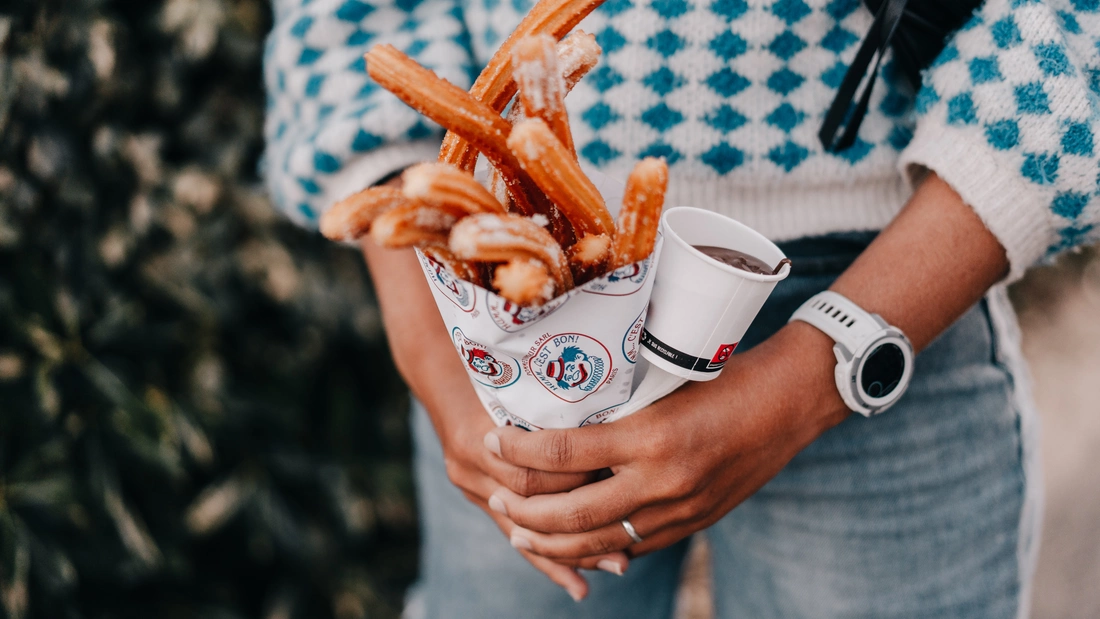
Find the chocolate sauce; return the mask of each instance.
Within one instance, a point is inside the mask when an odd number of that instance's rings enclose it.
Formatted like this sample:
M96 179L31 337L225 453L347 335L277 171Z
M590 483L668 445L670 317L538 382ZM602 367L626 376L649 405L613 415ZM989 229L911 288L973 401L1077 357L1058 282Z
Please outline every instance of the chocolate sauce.
M770 275L777 273L784 263L790 261L785 259L774 269L758 258L737 250L722 247L698 245L692 247L711 258L729 266L757 274Z

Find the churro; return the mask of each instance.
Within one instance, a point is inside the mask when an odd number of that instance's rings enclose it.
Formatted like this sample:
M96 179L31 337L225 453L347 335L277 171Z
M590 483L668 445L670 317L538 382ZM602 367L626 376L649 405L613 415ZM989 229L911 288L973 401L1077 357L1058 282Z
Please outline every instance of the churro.
M469 90L472 96L500 114L515 94L516 88L511 69L511 58L512 50L518 40L526 36L541 34L547 34L558 40L567 34L585 17L602 4L604 0L539 0L513 32L501 45ZM466 138L450 130L445 137L440 152L439 161L457 165L463 163L463 168L472 171L468 153L472 144Z
M523 306L540 305L548 301L553 297L555 289L554 282L550 276L545 265L540 261L528 259L518 259L497 267L494 273L492 284L501 296L512 302Z
M603 51L591 34L579 30L571 33L556 45L558 65L562 78L565 94L569 93L582 78L596 66ZM507 207L511 201L501 174L490 164L488 186L492 194ZM518 97L513 101L508 114L508 122L514 125L527 117L522 99Z
M461 135L483 153L489 161L501 173L517 212L527 215L541 213L549 218L554 236L559 242L568 245L574 241L573 231L538 188L524 172L515 157L507 147L506 139L512 126L496 112L457 87L424 68L391 45L384 44L373 47L366 55L368 72L374 80L415 109L449 130Z
M459 259L484 262L511 262L515 260L536 260L544 264L554 284L555 293L563 292L573 287L572 275L563 251L559 245L545 229L527 218L515 215L480 214L461 219L451 230L449 248Z
M391 45L385 44L373 47L366 55L368 72L373 79L407 104L451 131L461 135L483 153L501 173L519 210L527 215L538 211L522 182L523 175L514 157L508 149L505 141L512 127L500 115L456 86L440 78L431 71L421 66Z
M622 208L618 216L612 248L612 268L618 268L646 258L654 249L660 217L668 184L668 168L664 160L655 158L646 158L636 164L627 181L624 193Z
M409 202L384 213L375 220L369 233L372 240L381 246L389 248L412 247L424 247L432 245L447 246L451 227L460 219L455 213L436 207L417 202Z
M448 164L434 163L423 163L408 168L402 175L403 184L402 191L407 198L433 206L453 211L457 214L468 215L485 212L505 213L505 207L487 190L470 175Z
M535 35L522 38L516 42L512 54L513 75L518 89L518 104L522 105L523 113L530 117L542 119L567 150L575 157L575 152L564 101L565 88L559 65L554 39L547 35Z
M608 260L610 256L611 238L607 235L586 235L566 251L570 263L576 285L580 285L603 274L607 271Z
M579 30L571 33L556 45L559 70L561 74L565 94L569 93L584 76L596 66L602 53L602 49L591 34ZM509 123L515 124L527 117L521 98L517 97L512 103L508 116Z
M515 125L507 142L523 168L574 228L578 236L593 234L610 234L615 227L602 197L597 189L584 173L577 162L541 119L532 118Z
M400 190L392 187L378 186L365 189L334 204L322 215L319 224L320 231L327 238L337 241L352 241L361 237L368 233L375 218L387 211L408 202Z
M596 41L595 36L582 30L572 32L557 44L558 63L562 76L566 93L572 90L583 77L596 66L602 53L602 49Z

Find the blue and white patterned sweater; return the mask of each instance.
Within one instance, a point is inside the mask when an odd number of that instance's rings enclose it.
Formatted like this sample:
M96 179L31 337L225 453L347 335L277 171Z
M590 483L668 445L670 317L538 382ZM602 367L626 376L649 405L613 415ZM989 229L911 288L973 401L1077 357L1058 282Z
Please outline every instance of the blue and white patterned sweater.
M1014 277L1044 257L1100 237L1100 0L987 0L926 73L923 88L914 97L887 62L855 146L837 155L824 152L815 133L872 17L859 0L609 0L579 27L595 34L604 51L600 64L567 99L581 160L623 178L636 158L659 154L671 164L670 203L701 206L731 215L776 240L847 230L875 230L890 222L910 194L910 183L926 168L937 172L967 201L1006 248ZM414 162L436 158L441 131L369 80L361 55L376 43L389 42L452 82L465 88L534 0L275 0L276 25L267 43L265 73L268 95L266 171L274 202L295 221L310 226L330 203Z

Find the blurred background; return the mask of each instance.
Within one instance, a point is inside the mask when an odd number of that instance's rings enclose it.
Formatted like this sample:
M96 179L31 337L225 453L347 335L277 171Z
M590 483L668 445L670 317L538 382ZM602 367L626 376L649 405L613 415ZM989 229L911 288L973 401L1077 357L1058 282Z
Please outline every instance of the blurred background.
M257 176L264 105L259 63L270 18L267 0L7 0L0 9L0 618L190 617L274 619L396 617L416 569L417 539L403 389L391 362L361 257L283 222L269 207ZM1043 418L1048 507L1034 608L1036 617L1099 617L1100 602L1100 251L1086 250L1033 273L1014 289ZM686 576L678 611L681 617L708 617L706 570L697 560Z

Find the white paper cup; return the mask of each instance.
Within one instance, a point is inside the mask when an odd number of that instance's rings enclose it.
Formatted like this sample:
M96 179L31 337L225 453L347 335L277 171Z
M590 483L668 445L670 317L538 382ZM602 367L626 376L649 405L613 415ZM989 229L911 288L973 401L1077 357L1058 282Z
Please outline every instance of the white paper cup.
M671 374L694 381L708 381L717 377L776 284L789 275L790 265L786 264L775 275L761 275L726 265L704 255L692 246L715 246L737 250L758 258L773 268L785 258L783 252L773 243L757 232L735 220L713 212L691 207L677 207L666 210L660 222L665 241L663 252L657 271L642 338L642 356L651 363Z

